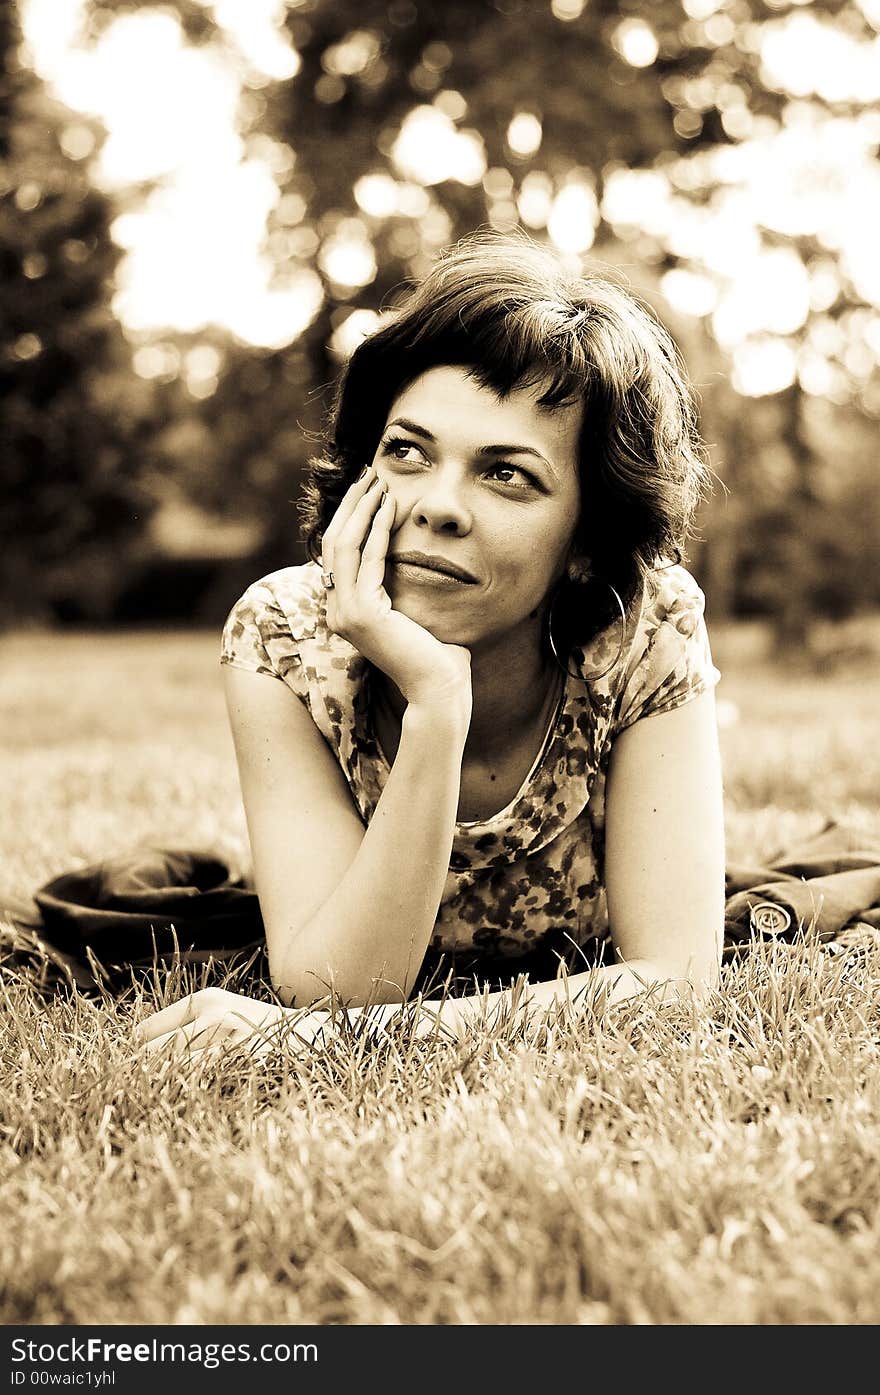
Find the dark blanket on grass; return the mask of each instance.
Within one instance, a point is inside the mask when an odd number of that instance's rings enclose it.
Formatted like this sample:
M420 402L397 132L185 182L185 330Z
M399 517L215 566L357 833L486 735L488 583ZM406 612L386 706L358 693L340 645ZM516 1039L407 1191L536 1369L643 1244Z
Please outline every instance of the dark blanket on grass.
M65 983L82 991L119 990L131 983L133 974L176 962L248 966L255 979L267 978L262 920L256 893L217 855L192 850L140 847L129 853L60 875L43 886L28 903L0 897L0 917L12 927L0 940L0 963L24 973L36 986L49 991ZM880 851L859 831L831 822L818 835L759 866L729 865L726 872L725 959L740 955L761 938L796 944L834 941L859 928L880 930ZM483 983L504 983L527 971L533 979L555 977L561 957L573 973L595 962L561 933L524 958L487 962L483 959L427 953L416 987L424 989L451 976L452 991L472 990L475 973Z

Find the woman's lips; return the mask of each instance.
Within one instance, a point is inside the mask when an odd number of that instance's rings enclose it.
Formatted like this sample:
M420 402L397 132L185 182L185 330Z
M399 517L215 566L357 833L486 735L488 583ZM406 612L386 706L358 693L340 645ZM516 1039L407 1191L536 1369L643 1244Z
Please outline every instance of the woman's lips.
M444 558L411 552L394 555L389 560L398 574L419 584L457 586L475 584L477 579L464 569Z

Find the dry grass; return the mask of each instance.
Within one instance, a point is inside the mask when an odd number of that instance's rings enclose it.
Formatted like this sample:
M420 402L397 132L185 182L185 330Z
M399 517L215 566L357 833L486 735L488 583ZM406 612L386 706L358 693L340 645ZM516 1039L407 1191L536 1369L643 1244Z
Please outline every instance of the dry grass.
M9 1323L876 1323L880 1318L880 1076L877 1070L880 954L769 948L727 969L722 990L704 1018L642 1000L537 1042L512 1029L478 1030L462 1045L416 1041L404 1031L378 1047L352 1035L322 1053L260 1063L231 1058L222 1070L145 1059L130 1046L131 1019L153 1005L149 993L118 1003L61 999L45 1007L22 983L7 982L3 996L0 1234L1 1321ZM246 845L211 636L66 637L31 635L5 640L0 651L4 790L0 819L4 887L20 896L60 870L148 841L210 845L243 859ZM880 835L877 671L867 657L832 677L782 676L749 659L726 677L719 696L738 707L740 721L724 729L730 855L754 861L837 816Z

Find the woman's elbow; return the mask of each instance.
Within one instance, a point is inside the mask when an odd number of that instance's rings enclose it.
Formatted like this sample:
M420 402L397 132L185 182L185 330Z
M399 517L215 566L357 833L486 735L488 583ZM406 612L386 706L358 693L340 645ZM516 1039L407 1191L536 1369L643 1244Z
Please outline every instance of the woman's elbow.
M287 1007L302 1009L310 1009L325 1003L331 990L326 986L319 983L316 976L308 976L273 964L270 959L270 979L274 990L281 1002Z
M713 958L700 967L696 972L692 971L687 975L695 1002L702 1004L707 1003L717 991L721 982L720 963L719 958Z
M685 990L696 1002L705 1002L716 992L720 984L721 974L721 959L720 950L703 954L691 956L685 965L679 967L677 978L682 984Z
M665 989L664 998L677 998L705 1004L719 988L721 975L720 951L688 956L688 958L652 962L645 975L647 988L663 985Z
M322 970L275 959L270 954L269 961L270 978L274 989L284 1006L306 1009L329 1006L331 1002L343 1004L348 1007L362 1007L368 1004L405 1003L407 994L396 983L380 976L370 977L360 972L347 972L328 965Z
M337 989L330 965L321 970L308 963L303 955L297 953L288 936L279 945L279 938L268 933L267 941L269 977L276 994L285 1006L300 1009L314 1008L327 1002Z
M674 977L688 986L692 994L701 1001L712 995L720 986L723 939L723 919L712 913L711 928L705 931L683 935L668 957L673 961Z

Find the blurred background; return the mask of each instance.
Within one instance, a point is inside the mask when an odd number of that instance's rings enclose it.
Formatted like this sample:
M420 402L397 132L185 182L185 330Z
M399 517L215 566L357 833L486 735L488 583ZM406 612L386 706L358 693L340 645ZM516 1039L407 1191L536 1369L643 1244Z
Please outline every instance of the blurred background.
M710 618L759 621L777 654L805 655L833 621L857 626L880 605L877 425L880 414L880 0L654 0L165 0L23 0L0 9L0 472L0 626L218 625L243 587L264 571L303 560L294 502L344 358L438 250L475 227L522 228L575 264L610 263L652 304L679 342L697 388L718 486L703 511L690 565L708 594Z

